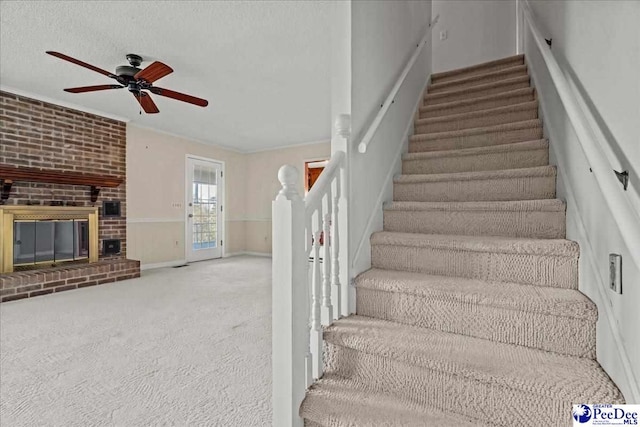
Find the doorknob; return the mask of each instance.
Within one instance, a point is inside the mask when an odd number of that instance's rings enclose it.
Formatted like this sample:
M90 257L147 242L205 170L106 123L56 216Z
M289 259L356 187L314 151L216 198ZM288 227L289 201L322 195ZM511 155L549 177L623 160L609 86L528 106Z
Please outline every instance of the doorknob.
M188 214L188 217L191 218L193 217L193 214L189 213L191 214Z

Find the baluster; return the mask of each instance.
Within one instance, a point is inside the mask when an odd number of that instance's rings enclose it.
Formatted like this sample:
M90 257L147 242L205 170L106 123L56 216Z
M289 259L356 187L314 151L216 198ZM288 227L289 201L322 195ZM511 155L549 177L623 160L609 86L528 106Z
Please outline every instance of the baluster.
M321 213L322 212L318 211L315 218L314 225L315 233L314 231L313 254L312 294L311 323L311 350L313 358L313 379L321 378L323 366L323 343L321 319L321 282L320 259Z
M305 310L307 322L307 329L309 333L306 345L307 349L305 360L306 384L307 388L312 384L314 379L313 372L313 364L314 356L311 348L312 326L312 320L313 316L311 308L313 303L313 288L312 270L313 262L310 260L312 255L314 238L313 238L311 217L305 215L305 253L305 282L304 282L307 295Z
M331 242L331 281L332 293L335 303L335 318L341 318L342 309L340 276L339 249L339 222L338 224L339 214L340 184L340 175L339 173L331 185L334 185L334 199L332 213L330 234Z
M333 308L331 298L331 254L330 250L332 243L331 244L330 228L332 204L331 187L329 187L327 193L323 199L323 204L325 207L325 213L323 217L323 229L322 264L323 270L322 293L322 325L330 325L333 321Z

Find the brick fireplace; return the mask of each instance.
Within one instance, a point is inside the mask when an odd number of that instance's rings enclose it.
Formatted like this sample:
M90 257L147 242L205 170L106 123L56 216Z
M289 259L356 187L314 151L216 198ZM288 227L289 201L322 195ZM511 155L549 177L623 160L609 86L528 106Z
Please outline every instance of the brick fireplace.
M85 286L139 276L139 261L126 260L126 123L5 92L0 92L0 189L2 193L1 203L7 207L23 206L42 210L46 206L57 206L61 211L88 208L98 209L97 243L86 263L79 262L68 265L52 263L24 271L0 274L0 301L6 301ZM119 202L119 215L103 214L103 202ZM96 262L89 264L89 258ZM114 245L120 250L113 251Z

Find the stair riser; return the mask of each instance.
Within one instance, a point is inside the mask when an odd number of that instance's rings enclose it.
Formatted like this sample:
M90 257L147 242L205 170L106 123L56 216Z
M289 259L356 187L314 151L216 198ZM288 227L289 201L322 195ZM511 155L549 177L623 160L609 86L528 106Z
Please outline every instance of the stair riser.
M565 212L519 211L512 212L498 211L406 211L392 210L384 212L384 231L429 234L463 235L472 236L496 236L526 238L553 239L560 239L565 237Z
M521 58L517 58L510 61L498 64L483 67L471 70L448 75L440 77L436 74L432 76L432 84L438 84L451 81L484 74L499 71L508 68L524 65L524 60Z
M381 291L358 287L357 292L357 314L401 323L505 343L519 345L572 356L595 359L595 321L555 316L510 309L489 307L444 297L429 298L408 294Z
M505 384L469 379L463 376L409 365L389 358L364 353L348 348L327 343L325 361L327 371L341 376L360 380L367 392L385 393L394 395L407 401L408 405L416 403L468 417L500 426L570 426L572 402L553 398L543 390L538 394L520 390ZM535 417L531 416L531 408L545 408L536 412Z
M438 139L422 140L413 137L410 141L408 151L411 153L419 152L436 151L481 147L505 144L515 142L521 142L541 139L543 136L543 131L541 127L532 127L528 128L479 134Z
M436 93L433 94L428 92L424 100L424 105L432 106L433 105L443 103L480 97L517 89L530 87L530 82L526 80L521 81L511 82L494 87L478 90L470 90L457 92L445 95L439 95Z
M372 255L372 267L382 269L415 272L446 276L462 277L499 282L508 282L569 289L577 289L577 280L578 276L577 265L578 258L520 253L506 253L484 252L446 248L401 246L388 244L374 244L371 249Z
M470 76L468 81L461 81L458 79L442 83L432 83L427 90L428 93L436 93L467 88L475 86L497 82L513 78L525 76L527 75L526 68L520 68L520 69L508 71L506 70L502 71L498 74L478 75L471 77Z
M496 99L475 102L472 104L464 105L448 108L424 108L420 110L419 118L432 118L444 116L471 112L501 107L535 100L535 96L531 93L518 95Z
M555 176L533 176L531 177L496 178L477 180L430 182L408 183L394 183L394 201L444 202L455 201L503 201L548 199L555 198Z
M531 108L526 110L505 112L505 113L489 115L460 120L438 121L433 121L429 123L420 123L415 126L415 134L421 134L437 132L442 132L482 127L530 120L538 118L538 112L537 108Z
M548 148L539 148L541 149L504 151L504 152L445 157L437 157L425 159L419 159L403 160L402 165L402 174L432 174L462 172L473 171L487 171L533 167L548 165L549 157L548 152Z

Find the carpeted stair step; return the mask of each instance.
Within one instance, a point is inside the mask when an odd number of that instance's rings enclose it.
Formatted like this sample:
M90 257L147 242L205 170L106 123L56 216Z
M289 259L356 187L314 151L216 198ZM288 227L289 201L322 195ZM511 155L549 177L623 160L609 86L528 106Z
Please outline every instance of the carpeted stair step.
M579 247L576 242L562 239L532 239L503 237L405 233L384 231L375 233L370 238L372 267L379 269L414 272L438 275L470 278L489 281L507 282L570 289L577 289Z
M536 140L543 138L542 122L538 119L475 128L451 131L412 135L409 140L409 152L412 153L430 151L436 151L460 149L495 145Z
M495 71L520 65L524 65L524 54L518 55L491 61L467 67L432 74L431 79L431 83L440 83L452 80L456 80L461 78L474 76L480 74L485 74L489 72Z
M603 402L615 404L625 402L622 395L599 365L593 359L572 357L544 351L424 328L420 328L361 316L351 316L337 321L324 331L326 373L330 375L350 379L362 392L392 395L410 407L417 404L498 426L571 426L571 405L577 402Z
M539 287L512 283L489 282L475 279L431 275L399 271L372 269L356 277L357 297L356 312L360 315L510 344L525 346L572 356L595 359L597 309L594 303L577 290Z
M431 118L482 110L532 101L536 99L535 88L523 88L487 96L440 104L419 107L419 118Z
M417 174L401 175L394 178L393 195L393 201L447 202L452 201L499 201L549 199L555 197L556 170L553 165L528 168L488 171L450 173L440 174Z
M403 155L402 174L428 174L462 172L524 168L548 165L549 157L548 140L536 140L523 142L464 149L410 153Z
M488 202L392 202L384 206L384 231L410 233L479 236L495 236L546 239L561 239L565 237L565 204L561 200L553 199L543 200Z
M407 427L425 426L460 427L469 427L479 425L464 417L443 412L382 393L370 393L358 383L344 378L325 374L323 378L312 385L308 391L300 409L300 416L305 419L305 427L376 427L380 426Z
M432 83L428 86L427 93L432 93L432 94L449 91L453 89L458 90L509 79L516 77L520 77L524 75L528 75L526 65L518 65L512 67L470 76L462 76L459 78L443 82Z
M518 89L526 88L530 87L530 77L525 73L524 75L498 81L480 84L464 88L453 87L448 90L435 93L429 92L429 88L425 94L423 105L433 105L455 101L464 100L511 91Z
M427 118L416 120L414 126L415 134L444 132L472 128L476 128L508 123L530 120L538 118L538 101L530 101L523 103L510 105L487 109L432 118Z

